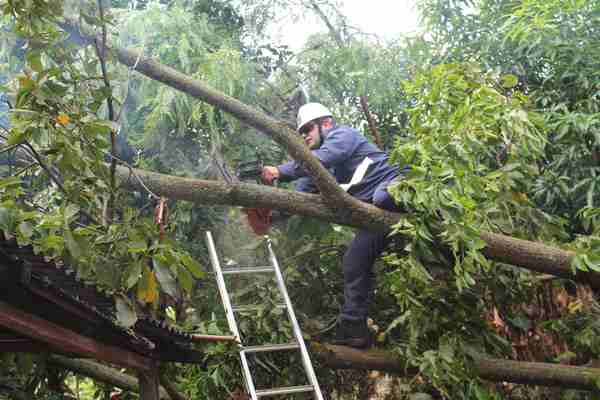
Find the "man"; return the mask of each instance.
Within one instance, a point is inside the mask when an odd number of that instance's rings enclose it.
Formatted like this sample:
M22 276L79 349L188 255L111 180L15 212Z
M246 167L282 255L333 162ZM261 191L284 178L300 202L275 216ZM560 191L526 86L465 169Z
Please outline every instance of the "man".
M330 111L319 103L308 103L299 109L297 120L297 131L304 139L306 145L312 150L312 154L320 160L324 167L330 171L345 190L355 198L373 204L377 207L391 211L399 210L387 190L388 185L402 173L398 167L388 164L388 155L371 143L356 129L335 124ZM344 288L344 304L340 312L335 343L360 348L368 347L370 342L367 325L368 299L371 290L372 268L376 259L382 252L389 241L386 233L378 233L361 230L355 236L343 258ZM276 167L267 165L262 172L262 180L270 185L276 179L282 182L297 180L296 189L303 192L316 192L316 187L300 162L292 161Z

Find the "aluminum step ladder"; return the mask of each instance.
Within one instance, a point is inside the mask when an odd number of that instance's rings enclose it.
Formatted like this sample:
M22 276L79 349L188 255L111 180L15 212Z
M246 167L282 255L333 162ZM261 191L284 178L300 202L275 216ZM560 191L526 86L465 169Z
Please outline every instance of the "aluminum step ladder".
M285 394L313 392L315 400L324 400L298 323L288 295L280 268L272 247L271 239L266 240L271 265L258 267L221 267L212 236L210 231L206 231L206 239L210 258L217 280L218 287L222 301L224 305L229 328L240 344L240 358L247 390L253 400L258 400L259 398ZM230 297L225 284L224 275L229 274L257 274L260 273L275 273L277 284L284 301L279 307L286 309L292 328L295 341L287 344L271 344L252 346L246 346L242 343L235 316L236 312L249 310L253 306L232 306ZM309 384L300 386L294 386L257 390L248 363L248 355L263 352L276 352L286 350L299 350L304 368Z

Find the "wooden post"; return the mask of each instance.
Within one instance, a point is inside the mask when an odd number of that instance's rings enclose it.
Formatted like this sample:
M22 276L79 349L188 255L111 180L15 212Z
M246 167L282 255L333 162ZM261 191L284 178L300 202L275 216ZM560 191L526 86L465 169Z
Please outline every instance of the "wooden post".
M140 400L160 400L159 393L159 372L158 365L153 361L148 371L138 371L138 380L139 386Z

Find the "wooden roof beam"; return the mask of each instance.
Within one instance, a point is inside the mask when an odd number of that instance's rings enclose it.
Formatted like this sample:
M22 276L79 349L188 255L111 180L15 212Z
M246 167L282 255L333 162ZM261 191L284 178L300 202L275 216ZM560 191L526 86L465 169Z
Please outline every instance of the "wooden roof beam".
M0 338L0 353L6 352L7 353L39 353L44 352L49 350L50 348L47 344L38 342L30 338L20 337L15 337L13 338Z
M0 325L11 330L31 338L45 343L64 352L77 354L83 357L90 357L117 365L134 369L141 372L152 373L154 362L149 358L122 348L105 344L62 327L16 308L0 300Z

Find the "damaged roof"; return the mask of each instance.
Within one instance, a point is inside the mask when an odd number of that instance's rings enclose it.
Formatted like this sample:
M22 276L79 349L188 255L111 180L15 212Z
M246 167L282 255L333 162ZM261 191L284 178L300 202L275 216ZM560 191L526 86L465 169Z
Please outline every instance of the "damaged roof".
M148 315L139 316L134 326L126 328L117 323L115 303L113 297L94 286L78 279L74 270L66 265L60 265L40 255L36 255L31 247L19 247L15 240L7 240L0 235L0 300L24 311L103 343L126 349L156 360L165 361L199 363L203 362L203 353L192 349L193 336L163 321L159 321Z

